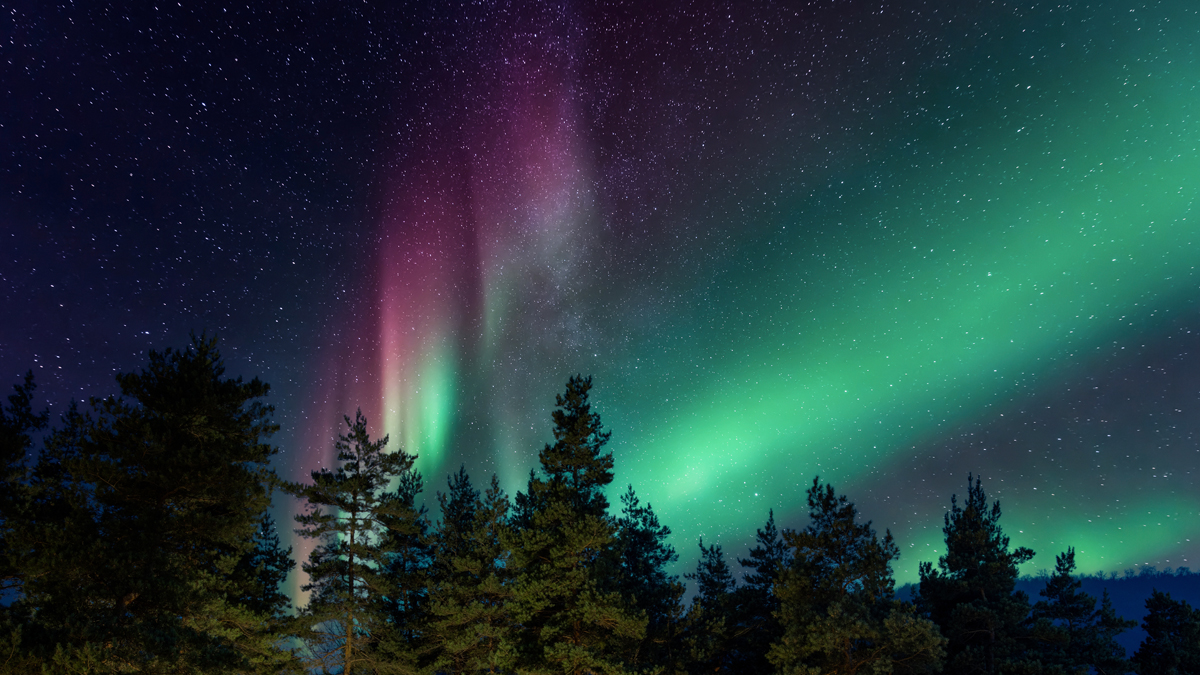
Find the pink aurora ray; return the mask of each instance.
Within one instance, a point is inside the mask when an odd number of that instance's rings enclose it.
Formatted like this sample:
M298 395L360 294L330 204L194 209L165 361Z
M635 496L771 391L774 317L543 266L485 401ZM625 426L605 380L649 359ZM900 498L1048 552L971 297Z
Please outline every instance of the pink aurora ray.
M587 283L583 266L595 227L586 145L580 132L569 31L559 17L546 17L545 25L496 39L495 58L477 59L485 65L474 84L447 93L446 117L430 115L428 130L412 144L418 151L395 150L399 165L380 190L374 270L367 276L373 300L347 310L322 349L330 356L315 375L302 461L295 466L296 479L333 462L333 438L345 428L341 416L361 407L375 436L390 435L391 445L418 455L417 467L427 478L427 496L442 486L442 477L466 459L454 453L456 445L472 447L469 470L479 483L495 470L508 488L518 487L539 446L546 416L530 417L530 410L544 410L549 402L533 398L554 385L532 379L567 367L560 357L577 339L579 285ZM306 560L311 544L295 541L297 560Z

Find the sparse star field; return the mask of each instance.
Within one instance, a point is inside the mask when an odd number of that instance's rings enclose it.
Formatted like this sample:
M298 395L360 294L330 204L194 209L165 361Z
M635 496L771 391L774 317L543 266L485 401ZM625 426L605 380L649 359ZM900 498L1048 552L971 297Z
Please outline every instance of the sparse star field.
M141 368L148 350L186 344L189 331L218 333L230 372L269 381L280 431L278 470L292 480L331 462L343 415L362 408L376 434L417 455L429 498L462 463L478 485L496 472L510 494L521 488L550 434L553 399L573 373L594 375L594 401L612 435L617 495L630 483L672 530L681 572L694 566L699 536L741 556L772 508L783 527L805 524L804 491L818 473L898 539L900 583L942 552L942 515L973 471L1003 507L1006 533L1039 554L1023 571L1053 568L1054 555L1074 545L1081 572L1200 566L1200 214L1193 211L1200 187L1200 8L1192 2L764 2L198 3L15 3L2 16L0 127L0 372L9 386L31 368L55 416L72 400L117 392L113 373Z

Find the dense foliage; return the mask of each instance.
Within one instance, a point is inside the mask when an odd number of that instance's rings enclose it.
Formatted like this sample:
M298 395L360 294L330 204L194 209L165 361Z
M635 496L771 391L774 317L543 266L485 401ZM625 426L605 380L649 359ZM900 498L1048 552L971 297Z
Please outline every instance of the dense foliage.
M259 401L270 390L264 382L227 378L213 339L198 338L184 351L151 352L149 367L139 373L118 375L121 396L90 400L88 414L73 407L47 438L30 471L10 470L6 483L5 564L20 596L7 607L12 653L7 668L26 673L34 662L54 672L279 672L291 666L291 654L279 647L287 598L278 592L278 582L292 564L269 528L270 491L277 481L268 463L277 450L266 441L278 428L270 420L272 409ZM4 424L15 448L28 443L22 436L43 419L30 413L28 380L11 399Z
M392 560L403 551L389 544L397 532L417 521L409 499L387 488L411 469L414 458L403 452L385 453L388 437L373 441L367 432L367 421L359 410L355 419L345 418L349 431L340 437L335 446L340 464L335 470L325 468L312 472L312 484L288 486L292 492L307 500L308 510L296 517L298 534L318 542L303 568L310 582L301 588L312 595L296 621L297 633L303 642L306 665L313 671L350 674L354 671L400 673L413 671L409 653L392 653L383 659L384 648L397 642L397 626L389 612L389 600L394 601L401 592L396 574L390 574Z
M962 505L954 495L944 521L946 555L922 566L914 604L897 599L891 569L900 552L889 531L879 536L847 497L816 478L807 493L808 525L778 529L773 510L735 571L718 543L699 542L701 557L686 584L669 570L678 559L667 527L629 485L614 509L607 500L615 469L606 431L589 398L591 378L571 377L552 414L553 443L544 445L526 488L510 500L494 475L481 493L463 466L436 496L438 519L421 507L424 478L413 469L415 457L370 435L368 421L359 411L336 443L337 465L312 472L310 483L283 484L270 469L272 423L266 383L227 378L214 340L200 337L182 351L151 352L146 370L117 376L121 394L72 407L51 431L47 413L34 411L34 379L28 374L0 410L0 613L0 673L497 673L585 675L740 673L818 674L901 673L1107 674L1200 673L1200 612L1156 590L1147 601L1146 640L1130 659L1115 638L1135 623L1118 617L1106 593L1100 601L1081 591L1073 548L1061 553L1035 604L1015 587L1018 566L1035 554L1011 546L1000 525L1000 504L988 502L980 480L970 478ZM303 564L307 602L295 609L281 586L295 564L269 513L275 487L305 500L295 531L314 545Z

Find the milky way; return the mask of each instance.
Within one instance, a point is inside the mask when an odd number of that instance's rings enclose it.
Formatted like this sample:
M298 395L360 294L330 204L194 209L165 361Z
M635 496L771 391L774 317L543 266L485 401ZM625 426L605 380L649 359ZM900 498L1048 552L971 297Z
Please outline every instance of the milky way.
M1039 553L1026 572L1046 567L1069 545L1085 571L1187 566L1199 552L1200 502L1196 488L1200 395L1197 197L1198 16L1188 3L824 3L564 4L527 3L353 10L334 4L274 12L219 6L125 15L65 8L17 13L6 78L3 227L14 251L0 263L6 290L0 362L11 380L32 366L51 402L112 390L111 372L139 367L146 348L180 344L190 329L220 332L232 370L271 381L282 433L280 471L294 479L330 460L341 416L361 407L377 433L418 456L431 493L463 462L477 483L496 472L510 491L520 490L548 433L553 397L574 372L595 376L594 400L612 434L618 488L631 484L671 528L687 569L700 536L740 553L772 508L784 525L803 526L803 491L819 473L901 543L898 580L915 580L917 563L939 555L941 516L973 471L1002 503L1007 533Z

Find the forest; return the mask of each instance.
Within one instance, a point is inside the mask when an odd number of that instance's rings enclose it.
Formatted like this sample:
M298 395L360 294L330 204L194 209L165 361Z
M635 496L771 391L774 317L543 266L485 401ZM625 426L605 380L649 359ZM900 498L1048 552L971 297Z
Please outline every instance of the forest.
M943 524L945 550L937 561L923 562L911 596L897 593L891 566L900 551L890 532L878 533L834 487L815 476L805 497L810 520L802 529L778 528L769 511L752 550L729 558L718 544L699 541L699 565L682 579L669 572L678 555L668 540L671 531L629 485L614 505L607 498L617 474L604 425L589 400L591 377L572 376L556 399L550 423L554 441L543 446L524 490L508 496L495 476L479 481L462 468L424 505L428 488L409 454L372 435L362 412L346 416L335 463L297 484L285 481L272 469L274 422L265 382L227 377L216 339L200 336L183 348L151 352L142 371L117 375L119 394L72 405L54 425L36 403L33 374L16 384L0 414L0 581L0 673L232 673L407 674L497 673L582 675L738 673L782 675L920 673L1162 675L1200 673L1200 611L1156 589L1145 599L1144 640L1131 654L1116 639L1137 624L1119 616L1106 592L1098 598L1083 591L1072 548L1060 552L1034 598L1018 588L1018 567L1035 553L1012 545L1002 529L1000 503L989 500L980 479L968 478L965 496L950 496ZM270 512L273 495L292 495L306 504L291 526L314 545L305 561L283 546ZM297 608L281 586L297 565L305 573L307 599Z

